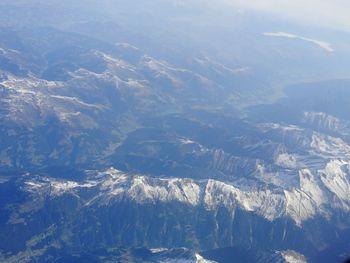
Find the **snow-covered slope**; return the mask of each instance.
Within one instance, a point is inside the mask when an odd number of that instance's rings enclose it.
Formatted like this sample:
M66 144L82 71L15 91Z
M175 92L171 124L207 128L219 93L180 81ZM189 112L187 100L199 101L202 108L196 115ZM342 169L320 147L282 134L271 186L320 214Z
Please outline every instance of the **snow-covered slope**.
M84 201L86 206L97 205L108 206L126 199L141 204L171 203L175 202L182 203L195 207L201 206L210 211L214 212L223 207L230 213L234 214L236 209L252 212L270 221L283 217L290 217L297 225L302 226L303 222L317 216L329 217L334 210L346 212L350 212L350 182L350 161L331 161L323 168L313 173L307 169L299 169L299 185L288 190L276 185L272 187L255 187L251 185L241 185L233 183L226 183L210 179L199 181L191 179L173 179L153 178L145 176L126 174L112 168L95 176L84 182L78 183L73 181L57 180L41 177L36 180L30 180L25 183L25 190L36 196L50 196L54 198L68 193L80 196L85 189L90 189L94 194Z
M0 19L5 26L0 31L0 261L18 262L50 260L64 250L68 256L95 252L101 261L107 261L103 254L107 251L109 261L131 262L136 257L142 263L148 255L151 262L206 262L207 254L204 250L241 248L265 262L269 257L274 262L304 262L302 253L310 257L329 247L350 225L350 139L348 82L342 80L329 84L316 83L316 90L289 91L280 102L283 86L297 82L349 77L349 48L346 33L326 31L318 35L311 30L239 11L235 16L206 6L199 1L135 1L115 5L114 1L108 1L114 11L104 10L96 15L96 7L101 8L101 1L88 1L82 6L71 1L19 1L13 0L11 5L2 4ZM251 115L248 106L256 106L259 114ZM135 247L147 249L140 255L133 254ZM332 90L317 89L330 84ZM186 247L178 252L174 247ZM273 31L277 29L296 34Z

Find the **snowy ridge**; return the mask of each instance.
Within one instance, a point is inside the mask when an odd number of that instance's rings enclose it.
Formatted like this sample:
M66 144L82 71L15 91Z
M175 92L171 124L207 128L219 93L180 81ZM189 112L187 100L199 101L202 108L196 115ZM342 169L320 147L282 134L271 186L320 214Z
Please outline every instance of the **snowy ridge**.
M7 105L7 114L6 118L10 120L15 120L16 122L30 126L34 126L39 124L45 120L49 116L54 114L63 122L68 123L73 126L80 125L87 128L95 127L96 125L94 121L85 114L82 114L81 110L88 109L92 110L105 108L104 106L87 103L74 96L68 96L64 95L66 88L60 81L47 81L33 77L25 78L21 78L10 75L7 75L7 79L1 82L0 85L5 90L5 95L0 101L6 105Z
M303 122L311 124L317 128L321 128L326 129L332 131L338 131L343 126L344 120L341 120L331 115L327 114L323 112L304 112L303 121Z
M311 148L311 152L324 157L332 157L337 156L341 158L350 158L350 146L340 138L338 138L321 134L316 132L314 132L312 136Z
M317 215L326 216L330 214L332 209L342 210L346 212L350 211L350 162L346 161L330 161L323 169L314 174L310 170L304 169L299 171L299 186L288 190L279 187L271 188L267 186L258 188L247 185L235 185L231 183L226 183L210 179L199 181L189 179L171 178L167 179L161 178L154 178L138 175L130 175L111 168L104 172L100 172L85 182L81 183L63 180L43 179L26 182L26 189L34 195L45 193L52 197L67 194L72 194L79 196L80 190L90 188L93 194L83 202L88 206L96 204L105 206L115 202L121 202L126 199L141 204L163 202L161 203L177 202L196 207L202 206L209 211L214 211L223 206L233 215L236 209L253 212L270 221L283 217L290 217L297 225L301 226L303 222Z

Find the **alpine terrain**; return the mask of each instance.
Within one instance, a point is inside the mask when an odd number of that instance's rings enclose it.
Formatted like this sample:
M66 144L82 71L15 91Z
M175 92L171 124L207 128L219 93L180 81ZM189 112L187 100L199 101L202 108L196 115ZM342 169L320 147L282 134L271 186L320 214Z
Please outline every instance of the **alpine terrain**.
M236 7L226 3L215 4L204 0L132 0L128 1L114 0L1 0L0 8L0 262L196 262L200 263L229 262L301 262L344 262L350 255L350 36L346 31L300 23L253 9Z

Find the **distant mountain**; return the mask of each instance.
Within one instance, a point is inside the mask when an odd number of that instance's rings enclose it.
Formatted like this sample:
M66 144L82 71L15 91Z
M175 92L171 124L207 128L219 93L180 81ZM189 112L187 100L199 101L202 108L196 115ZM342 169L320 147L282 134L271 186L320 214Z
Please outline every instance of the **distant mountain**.
M317 262L341 262L350 255L348 234L350 227L350 176L349 59L348 34L329 30L307 28L273 17L266 17L253 12L209 7L202 1L107 1L88 0L82 5L79 1L5 0L0 3L0 219L0 262L203 262Z

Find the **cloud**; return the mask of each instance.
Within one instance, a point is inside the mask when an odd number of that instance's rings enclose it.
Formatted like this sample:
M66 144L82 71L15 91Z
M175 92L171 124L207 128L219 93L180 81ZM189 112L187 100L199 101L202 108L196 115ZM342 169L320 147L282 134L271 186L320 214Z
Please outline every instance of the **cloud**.
M286 38L299 39L305 41L310 42L329 52L334 52L334 49L333 49L331 44L323 41L313 39L300 36L288 33L282 32L271 32L269 33L263 33L263 35L273 37L281 37Z
M324 27L330 27L334 29L344 30L350 32L350 18L349 14L350 10L350 0L221 0L227 3L243 8L253 9L282 16L288 19L292 19L304 23L308 23Z

